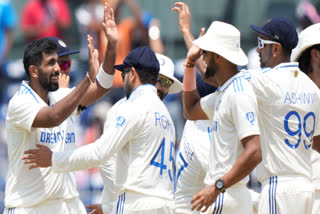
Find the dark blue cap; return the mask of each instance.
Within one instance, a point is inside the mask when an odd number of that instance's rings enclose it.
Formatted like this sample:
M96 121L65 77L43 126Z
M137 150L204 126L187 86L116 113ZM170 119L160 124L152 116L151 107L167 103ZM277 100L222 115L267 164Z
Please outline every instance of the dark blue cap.
M256 26L254 25L250 25L251 28L255 31L266 36L267 36L274 41L278 42L284 47L290 50L294 49L297 45L298 41L298 35L296 31L295 26L287 19L283 17L275 17L277 18L273 18L266 23L261 27Z
M73 54L80 53L80 51L71 50L65 43L64 41L59 38L55 37L45 37L48 39L55 41L58 46L58 50L57 53L58 57L69 55Z
M114 66L115 69L122 71L126 68L131 67L133 67L137 69L145 69L152 72L157 75L158 75L160 68L160 66L155 54L153 50L148 46L141 46L131 51L126 57L123 62L123 64L117 65Z

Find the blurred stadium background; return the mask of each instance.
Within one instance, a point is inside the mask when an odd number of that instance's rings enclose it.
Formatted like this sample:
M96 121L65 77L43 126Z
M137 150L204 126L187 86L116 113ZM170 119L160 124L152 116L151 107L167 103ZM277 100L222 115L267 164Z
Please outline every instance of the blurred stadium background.
M296 10L299 0L209 0L187 0L182 2L188 3L192 16L192 32L196 37L199 33L201 27L208 27L212 21L217 20L224 21L233 24L241 31L242 45L243 50L248 53L249 50L256 47L256 35L249 27L250 24L261 25L268 19L274 16L285 16L293 21L299 27L299 20L297 16ZM6 110L8 101L17 89L22 79L25 79L22 61L25 40L19 26L20 15L23 7L27 0L12 0L11 2L17 14L17 23L14 29L14 43L9 55L5 68L1 69L0 78L1 89L0 92L0 213L2 213L4 208L3 200L4 200L5 183L7 168L7 155L5 129L5 122ZM186 50L183 39L179 31L178 16L175 12L170 11L176 1L172 0L135 0L141 9L151 12L153 16L159 19L161 25L160 29L161 35L165 48L165 55L169 56L177 65L175 75L182 80L183 70L181 63L186 54ZM77 172L78 182L78 188L84 204L95 203L99 201L100 193L103 187L101 179L97 170L94 169L86 171ZM82 3L88 0L67 0L72 17L72 23L68 29L63 33L64 41L73 49L80 49L80 37L78 26L75 20L75 10ZM89 108L79 121L79 132L81 136L95 131L97 119L103 119L104 111L97 105ZM179 94L166 97L165 101L173 116L177 130L177 140L181 135L184 124ZM77 83L77 80L83 76L80 65L78 66L79 55L72 55L73 65L72 70L74 78L73 85ZM129 9L125 8L123 15L125 16L130 14ZM315 0L310 2L317 7L320 2ZM8 0L0 0L0 2L8 2ZM103 102L104 109L107 104ZM83 142L79 145L87 143Z

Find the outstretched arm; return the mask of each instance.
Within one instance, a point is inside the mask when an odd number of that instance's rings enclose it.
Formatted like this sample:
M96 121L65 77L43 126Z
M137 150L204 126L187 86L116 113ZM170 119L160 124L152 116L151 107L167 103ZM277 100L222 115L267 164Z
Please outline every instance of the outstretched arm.
M88 40L89 56L89 68L97 72L97 80L91 86L86 94L84 99L81 103L82 106L87 106L95 102L107 93L110 89L112 87L114 71L114 67L116 55L116 49L119 37L114 17L114 13L112 9L109 4L105 3L104 12L104 18L103 27L105 35L108 41L106 52L103 63L99 69L98 54L97 49L94 49L93 42L90 36Z
M192 41L195 40L194 36L192 35L191 28L191 14L188 5L183 2L176 2L175 5L176 6L172 8L172 11L176 11L178 13L179 17L179 29L184 39L185 44L188 50L193 46L193 45ZM201 76L203 80L210 84L214 86L218 86L218 84L214 77L207 78L206 79L205 74L207 66L205 62L203 60L201 55L195 62L195 65ZM205 33L205 29L201 27L200 36L201 36Z

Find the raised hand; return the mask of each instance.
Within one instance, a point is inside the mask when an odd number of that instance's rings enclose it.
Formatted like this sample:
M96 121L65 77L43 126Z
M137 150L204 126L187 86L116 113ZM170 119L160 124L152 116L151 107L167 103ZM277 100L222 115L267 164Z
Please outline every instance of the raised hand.
M117 44L119 37L117 27L115 21L113 8L112 10L111 6L107 3L105 3L104 8L104 22L102 23L105 34L108 40L108 45L112 44L115 45Z
M201 56L202 52L200 48L195 45L192 45L188 52L187 57L188 61L191 62L195 63ZM205 32L205 28L201 28L201 31L199 37L201 37Z
M182 2L176 2L174 8L172 8L172 11L174 11L178 12L179 18L179 29L182 34L191 33L191 14L188 5Z
M98 50L94 48L93 42L93 38L89 35L88 36L88 42L89 60L89 70L88 74L90 78L90 80L94 81L97 73L99 70Z
M41 145L37 144L36 147L39 149L33 149L25 151L23 157L22 155L22 160L24 160L24 164L30 164L32 165L28 168L31 169L41 167L47 167L52 166L51 157L52 159L52 151L46 146Z

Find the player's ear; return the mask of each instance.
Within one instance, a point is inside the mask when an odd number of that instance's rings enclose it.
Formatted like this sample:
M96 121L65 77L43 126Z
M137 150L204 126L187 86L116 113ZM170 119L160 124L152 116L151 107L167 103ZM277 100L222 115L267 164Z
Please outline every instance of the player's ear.
M29 67L29 71L28 69L30 76L30 77L37 78L38 76L38 68L34 65L30 65Z
M135 68L133 67L131 67L131 72L129 74L130 81L132 78L132 81L136 81L134 80L136 79L138 74Z
M277 44L272 44L272 54L275 58L276 57L282 54L282 47L280 43L275 43Z
M311 50L311 58L312 62L313 60L319 62L320 62L320 51L314 48Z

